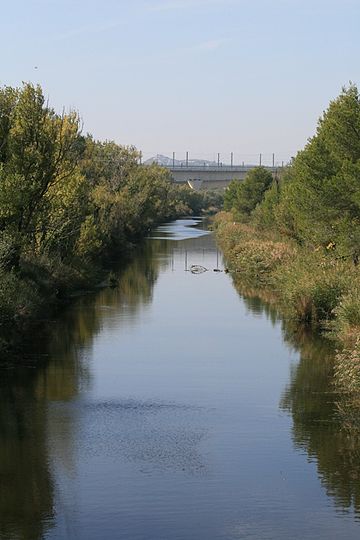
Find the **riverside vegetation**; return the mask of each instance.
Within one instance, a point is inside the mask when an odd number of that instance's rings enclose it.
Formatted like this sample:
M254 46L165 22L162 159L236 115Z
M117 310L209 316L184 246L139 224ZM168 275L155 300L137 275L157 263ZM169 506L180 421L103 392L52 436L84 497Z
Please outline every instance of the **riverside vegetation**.
M124 259L134 242L142 237L154 224L186 214L198 213L204 208L218 203L218 198L205 193L199 194L186 187L176 186L170 182L169 173L156 165L145 167L139 165L139 152L133 147L118 145L111 141L99 142L90 135L82 135L79 115L72 111L59 115L48 104L40 87L25 83L21 88L0 87L0 352L2 356L19 342L19 336L24 336L31 323L48 316L51 307L66 299L75 291L93 286L103 278L103 269L111 259Z
M243 183L233 180L225 195L224 211L216 216L215 225L218 238L234 274L234 279L240 289L263 297L278 308L286 318L321 330L337 342L338 351L334 365L335 390L347 398L343 410L348 425L360 427L360 286L359 266L360 246L360 99L357 87L351 84L331 103L319 121L316 133L280 175L275 179L262 167L251 171Z

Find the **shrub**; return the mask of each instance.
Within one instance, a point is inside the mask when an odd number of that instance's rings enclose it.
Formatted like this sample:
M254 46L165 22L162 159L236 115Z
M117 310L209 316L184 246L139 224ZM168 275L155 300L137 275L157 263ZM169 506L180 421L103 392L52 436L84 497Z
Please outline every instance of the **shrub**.
M13 268L18 266L19 262L19 247L16 242L14 237L10 233L6 231L2 231L0 234L0 269L5 270L10 270Z
M352 339L359 333L360 329L360 283L353 282L353 285L349 291L341 298L340 302L334 311L336 319L334 327L340 337L341 336L344 340Z
M273 272L291 258L294 252L290 245L282 242L272 241L270 240L250 239L244 241L233 248L231 255L231 259L237 269L239 269L246 278L254 279L259 283L271 284L272 280L271 277Z
M38 289L34 283L20 279L18 275L14 272L2 272L0 274L0 325L7 325L14 322L19 323L30 316L36 316L40 311L42 306L42 302L39 294Z
M263 199L265 193L269 188L273 181L271 173L263 167L255 167L249 171L243 181L236 180L232 180L227 189L224 196L224 206L226 210L230 210L234 209L245 217L250 215L255 208Z
M354 431L359 431L360 427L360 339L358 336L352 347L346 347L336 355L334 369L334 389L338 394L338 398L336 402L337 413L343 427L351 432L353 437Z
M343 263L328 260L320 254L298 249L297 257L279 273L274 278L277 287L281 294L286 312L301 321L322 324L333 319L335 315L335 309L341 298L349 289L351 285L351 280L345 270Z
M290 317L303 322L327 326L337 317L348 321L348 325L358 325L360 314L357 308L360 304L360 293L352 299L351 292L357 279L356 268L347 261L334 259L333 254L301 248L292 241L278 239L266 231L257 229L249 225L234 223L232 214L222 213L215 220L218 238L228 260L230 269L237 271L237 280L249 285L271 288L276 294L283 312ZM342 308L338 308L341 301Z

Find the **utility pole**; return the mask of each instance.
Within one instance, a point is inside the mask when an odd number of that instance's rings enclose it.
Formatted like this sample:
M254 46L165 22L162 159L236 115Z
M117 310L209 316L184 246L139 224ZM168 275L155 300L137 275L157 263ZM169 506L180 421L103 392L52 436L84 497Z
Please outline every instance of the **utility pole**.
M173 170L175 167L175 152L173 152Z
M231 169L233 166L233 152L231 152Z
M259 160L259 164L261 168L262 162L262 154L260 152Z
M272 165L274 169L275 166L275 155L273 152L272 157Z
M220 167L220 153L217 154L218 160L217 159L218 167Z
M187 150L186 155L186 167L188 167L189 159L189 153Z

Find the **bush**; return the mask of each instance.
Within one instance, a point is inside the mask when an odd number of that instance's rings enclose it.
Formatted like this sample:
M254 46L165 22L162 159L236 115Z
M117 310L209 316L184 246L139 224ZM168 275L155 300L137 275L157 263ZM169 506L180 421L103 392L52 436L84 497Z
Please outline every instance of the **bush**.
M269 188L273 181L271 173L263 167L257 167L250 170L243 181L233 180L229 185L224 196L224 206L226 210L235 210L245 217L250 215L255 208L263 199L265 193Z
M256 280L260 284L272 284L272 274L278 267L283 265L286 261L292 257L293 251L291 247L286 243L268 240L249 239L244 241L234 247L231 254L231 258L236 268L240 270L244 276L248 279Z
M353 282L353 286L351 288L341 299L339 304L335 309L336 323L335 321L334 327L339 336L346 340L352 339L358 335L360 331L360 283Z
M354 431L360 431L360 340L359 336L353 345L345 348L336 354L334 370L334 388L338 395L336 404L337 414L343 427L351 432L353 437Z
M237 280L246 285L258 286L270 288L277 294L283 312L290 317L306 323L319 324L325 327L336 317L344 322L346 318L349 325L357 325L360 318L360 314L357 308L360 304L360 291L359 298L350 296L357 279L360 286L355 267L343 260L335 260L331 254L326 254L322 251L313 251L297 246L294 242L279 240L265 232L245 224L233 223L232 214L222 213L214 220L218 238L228 260L230 269L237 272Z
M224 250L232 269L240 272L242 278L249 283L249 280L256 284L272 284L272 273L280 266L295 256L295 249L291 244L269 238L262 234L261 238L254 228L246 224L233 222L232 214L228 214L224 212L218 215L215 221L215 226L218 238Z
M351 280L342 262L338 262L328 259L318 252L312 252L302 249L298 249L296 257L290 263L274 276L274 280L281 295L285 311L299 320L309 323L323 324L335 318L335 309L341 298L351 287Z
M252 214L252 220L255 225L261 229L270 230L268 229L273 229L275 221L275 210L279 202L279 197L280 197L278 185L274 182L271 187L267 190L261 203L257 205Z
M15 272L2 272L0 274L0 326L6 326L14 323L21 324L23 320L27 318L31 315L33 317L39 314L43 304L37 288L34 282L22 280Z
M19 247L16 242L14 237L7 231L2 231L0 234L0 269L5 270L10 270L17 267L19 263Z

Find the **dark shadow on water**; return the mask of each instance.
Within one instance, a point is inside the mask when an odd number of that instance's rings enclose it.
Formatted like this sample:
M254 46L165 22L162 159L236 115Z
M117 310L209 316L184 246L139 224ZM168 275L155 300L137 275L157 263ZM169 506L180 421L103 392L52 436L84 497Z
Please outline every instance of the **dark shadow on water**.
M17 358L17 365L4 364L0 370L0 540L35 540L43 538L52 527L55 517L54 502L56 490L52 476L48 444L48 403L70 402L75 399L81 389L88 387L91 382L91 375L87 363L86 352L103 326L111 324L112 313L125 310L130 319L137 311L151 302L153 287L157 279L161 261L152 256L155 246L151 243L143 243L135 260L119 273L117 288L104 290L78 299L54 323L50 338L39 343L39 336L34 336L34 342L29 344L27 353L21 358ZM65 455L71 454L72 434L71 417L64 415L59 423L61 430L56 438ZM51 429L57 429L54 424Z

